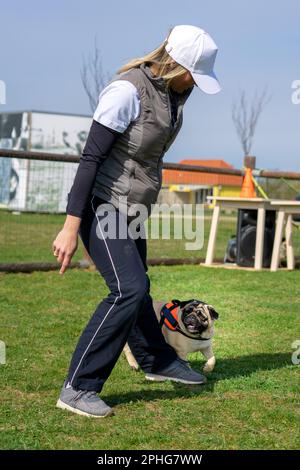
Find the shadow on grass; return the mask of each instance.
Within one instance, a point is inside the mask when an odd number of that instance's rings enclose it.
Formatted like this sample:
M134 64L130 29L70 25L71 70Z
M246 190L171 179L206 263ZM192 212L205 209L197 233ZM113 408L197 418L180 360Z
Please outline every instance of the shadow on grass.
M240 377L249 376L253 373L260 370L273 370L282 368L292 364L291 361L291 354L287 353L277 353L265 354L261 353L259 354L247 355L228 358L216 358L217 362L214 371L209 376L212 381L216 381ZM200 371L198 359L193 359L189 362L193 368Z
M151 388L160 385L156 382L148 382L142 390L109 395L108 399L111 406L139 401L150 401L162 399L186 398L197 395L212 393L215 385L218 381L250 376L257 371L270 370L276 370L291 365L291 355L287 353L275 353L271 354L259 354L240 356L229 358L217 359L215 370L211 374L207 374L208 380L207 384L197 386L181 384L172 382L173 390L164 390ZM193 369L201 372L198 360L192 359L190 363ZM128 374L138 374L144 374L141 372L134 372L129 369Z

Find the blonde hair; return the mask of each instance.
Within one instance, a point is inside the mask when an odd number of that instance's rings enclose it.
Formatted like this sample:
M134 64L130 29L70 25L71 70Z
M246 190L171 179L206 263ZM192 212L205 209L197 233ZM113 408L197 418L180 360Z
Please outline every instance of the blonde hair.
M186 73L187 69L182 66L172 59L165 49L169 35L171 31L170 31L165 41L158 47L154 50L142 57L137 58L133 59L124 65L119 69L117 73L122 73L127 71L133 68L138 68L141 64L156 65L156 74L164 79L168 88L169 88L171 80L176 77L184 75Z

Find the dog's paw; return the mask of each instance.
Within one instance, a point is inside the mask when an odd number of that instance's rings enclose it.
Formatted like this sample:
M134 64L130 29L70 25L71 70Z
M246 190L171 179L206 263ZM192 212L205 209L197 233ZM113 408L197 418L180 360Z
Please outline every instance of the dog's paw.
M212 372L212 371L214 368L214 366L211 366L207 364L205 364L203 368L203 372L207 373Z
M206 362L203 368L203 372L207 373L212 372L215 366L216 361L215 358L212 358Z

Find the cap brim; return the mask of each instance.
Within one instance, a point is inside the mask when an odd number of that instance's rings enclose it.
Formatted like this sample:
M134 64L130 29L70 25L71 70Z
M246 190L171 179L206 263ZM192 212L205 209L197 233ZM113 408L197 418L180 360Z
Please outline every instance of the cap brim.
M204 92L208 94L215 94L222 90L219 82L214 72L212 72L208 75L199 74L192 72L191 74L197 86Z

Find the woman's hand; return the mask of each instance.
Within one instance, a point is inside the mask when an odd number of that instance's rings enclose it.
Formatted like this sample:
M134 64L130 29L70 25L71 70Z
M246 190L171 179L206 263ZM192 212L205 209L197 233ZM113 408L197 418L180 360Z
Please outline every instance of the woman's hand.
M77 249L78 245L78 231L80 224L81 219L73 216L68 215L64 227L58 234L52 245L53 253L57 258L57 261L62 264L59 273L63 275L69 265L72 258Z

